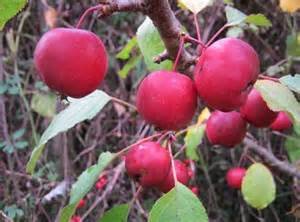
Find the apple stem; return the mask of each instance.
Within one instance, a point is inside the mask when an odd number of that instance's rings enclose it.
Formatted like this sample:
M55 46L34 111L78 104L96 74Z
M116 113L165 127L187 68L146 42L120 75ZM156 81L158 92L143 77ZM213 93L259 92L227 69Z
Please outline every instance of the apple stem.
M210 40L206 43L206 47L207 47L221 34L228 26L228 24L226 24L218 30Z
M193 15L194 17L194 21L196 29L197 37L198 41L202 42L201 41L201 34L199 25L197 17L197 14L194 13Z
M260 79L270 80L276 82L280 82L279 79L272 77L261 74L259 76Z
M132 200L131 200L129 205L131 210L131 208L132 208L134 204L142 190L143 189L141 185L140 185L137 190L134 194Z
M123 100L119 99L115 97L111 97L111 99L112 101L120 104L124 106L126 106L134 110L137 110L136 106L133 105Z
M128 146L124 148L120 151L117 154L116 152L116 156L120 156L124 153L131 149L133 147L142 143L153 139L157 137L159 137L163 134L162 133L159 133L155 134L151 136L144 138L140 140L135 143Z
M179 62L182 51L184 47L185 37L181 35L180 38L180 43L176 58L174 63L173 68L173 69L171 70L176 71L177 66Z
M95 11L99 10L103 7L100 3L100 5L93 6L87 9L81 16L79 20L76 25L76 28L79 29L83 22L86 16L91 13Z
M177 178L175 166L173 157L172 152L171 143L172 142L168 141L168 144L167 144L171 159L171 164L172 170L174 181L174 186L176 186L177 180L178 182Z
M184 37L186 42L188 42L193 43L193 42L198 44L202 46L202 47L206 47L204 43L202 41L192 37L188 35L184 35L186 36Z

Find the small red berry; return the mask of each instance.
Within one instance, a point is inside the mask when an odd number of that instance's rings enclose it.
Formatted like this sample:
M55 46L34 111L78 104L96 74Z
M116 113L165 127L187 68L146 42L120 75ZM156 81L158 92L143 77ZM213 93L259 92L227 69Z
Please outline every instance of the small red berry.
M270 128L273 130L279 131L283 131L288 129L292 127L293 123L290 117L284 112L279 112L278 116L277 117L274 122L270 125Z
M135 179L144 187L149 187L154 186L161 183L165 178L168 174L171 164L171 158L169 152L158 143L154 142L144 142L130 149L126 156L125 165L127 172L131 177Z
M242 181L246 173L246 169L245 168L241 168L237 167L238 168L232 168L229 170L228 171L226 175L226 180L229 187L237 189L240 189L242 184Z
M97 190L102 190L105 186L106 184L100 181L98 181L95 186Z
M82 222L81 217L79 216L74 216L71 218L71 222Z
M199 188L194 186L191 186L189 187L192 192L197 196L199 195Z
M78 204L77 207L77 209L82 208L85 206L86 201L83 199L81 199Z
M177 179L179 182L185 185L187 185L189 181L188 169L184 163L178 160L174 160L175 168ZM167 177L165 178L164 182L157 186L159 190L165 193L169 192L174 186L175 185L174 182L173 170L171 167Z

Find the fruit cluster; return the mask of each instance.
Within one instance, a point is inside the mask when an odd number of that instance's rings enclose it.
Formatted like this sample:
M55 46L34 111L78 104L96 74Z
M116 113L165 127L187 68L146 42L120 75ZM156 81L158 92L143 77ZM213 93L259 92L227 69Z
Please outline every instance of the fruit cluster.
M173 71L164 70L152 72L143 79L137 90L136 104L139 114L149 123L162 130L178 130L187 126L192 119L197 109L198 95L208 107L215 110L209 118L206 124L206 135L211 144L232 147L242 142L246 134L248 122L256 127L269 127L274 130L284 130L290 128L293 123L287 113L271 111L260 94L253 86L259 76L260 64L257 52L247 43L237 38L223 38L210 45L204 46L194 72L194 80L183 74ZM79 29L57 28L46 33L37 44L34 55L34 61L38 72L43 81L52 89L63 95L79 98L85 96L95 90L103 80L106 74L108 65L108 59L105 48L100 38L91 32ZM174 178L183 184L188 184L190 177L186 165L178 160L174 160L175 177L171 166L172 158L169 152L157 142L144 142L132 148L126 156L125 161L128 174L137 180L144 187L155 187L163 192L167 192L174 187ZM106 183L106 179L102 178L97 182L96 187L101 190ZM232 187L238 187L238 183L233 180ZM228 178L234 177L235 173L229 173ZM239 171L239 176L243 173Z
M137 145L130 149L126 156L125 160L125 164L127 172L130 176L139 182L142 186L147 188L152 187L156 188L161 191L165 193L169 191L174 187L175 183L174 184L175 179L173 174L172 161L173 161L177 181L185 185L188 184L192 176L189 169L187 168L186 164L178 160L172 160L172 158L168 150L160 145L159 143L150 141L152 142L144 142Z

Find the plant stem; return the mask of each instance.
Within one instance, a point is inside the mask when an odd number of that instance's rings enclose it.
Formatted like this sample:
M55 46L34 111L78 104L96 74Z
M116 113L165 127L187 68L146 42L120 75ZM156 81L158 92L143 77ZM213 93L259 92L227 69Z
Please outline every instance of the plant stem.
M228 26L226 23L224 26L220 28L210 40L206 43L206 47L207 47L221 34Z
M177 178L175 166L173 157L172 152L171 144L172 143L168 142L168 149L170 154L171 162L172 171L174 180L174 186L176 186L177 180L178 182Z
M279 79L264 75L260 74L259 77L261 79L270 80L275 82L279 82Z
M115 97L111 97L111 100L115 102L128 107L134 110L137 110L137 108L133 105L123 100L119 99Z
M197 14L193 14L194 18L195 28L196 26L197 39L201 42L202 41L201 38L201 34L199 25L197 17Z
M176 71L176 68L179 62L180 57L183 49L184 48L184 44L185 40L184 41L184 36L180 36L180 42L178 51L173 67L173 69L171 70Z
M95 11L99 10L103 7L100 3L100 5L98 5L88 8L81 16L78 22L77 23L76 28L79 29L83 22L86 16L91 13Z

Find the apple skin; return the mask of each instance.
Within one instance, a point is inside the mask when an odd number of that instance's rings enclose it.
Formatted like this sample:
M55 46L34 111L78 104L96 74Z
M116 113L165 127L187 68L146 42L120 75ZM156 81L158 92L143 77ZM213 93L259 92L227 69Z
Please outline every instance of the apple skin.
M144 187L149 187L157 185L163 182L167 175L171 167L171 158L169 152L158 143L154 142L144 142L130 149L125 158L125 165L127 172L132 178L137 179L140 184Z
M185 185L187 185L190 179L189 175L188 174L188 170L185 164L182 162L178 160L174 160L175 171L176 173L178 183L179 182ZM164 180L163 183L159 184L157 187L159 190L165 193L169 192L175 185L174 182L173 172L172 167L171 167L167 176Z
M35 49L34 56L34 62L38 73L47 86L63 95L78 98L85 96L97 89L97 88L103 80L106 74L108 66L108 59L105 47L100 38L92 32L84 30L72 28L56 28L45 33L39 41Z
M206 125L206 134L211 144L216 145L221 145L230 148L242 142L246 134L247 128L247 123L242 117L240 113L236 111L228 112L214 111L209 118Z
M258 77L260 69L260 65L259 58L255 50L247 43L239 39L233 38L224 38L215 42L204 50L196 66L194 74L195 85L196 85L199 95L210 108L216 109L225 112L227 112L235 110L242 106L246 100L247 96Z
M138 89L137 94L136 104L139 114L148 122L163 130L178 130L186 126L192 119L196 110L197 104L197 94L195 86L192 80L185 75L176 72L168 71L156 71L151 73L143 79Z
M226 175L226 180L229 187L236 189L240 189L242 184L242 181L246 173L246 169L244 168L236 167L238 168L232 168L229 170L228 171Z
M268 127L276 118L279 112L275 112L268 108L267 104L266 103L263 99L260 93L260 92L253 88L250 93L247 99L245 104L241 107L240 111L242 116L251 124L256 127L261 128Z
M283 131L288 129L292 127L293 125L293 123L290 117L284 112L279 112L279 113L277 117L270 126L271 129L277 131Z

